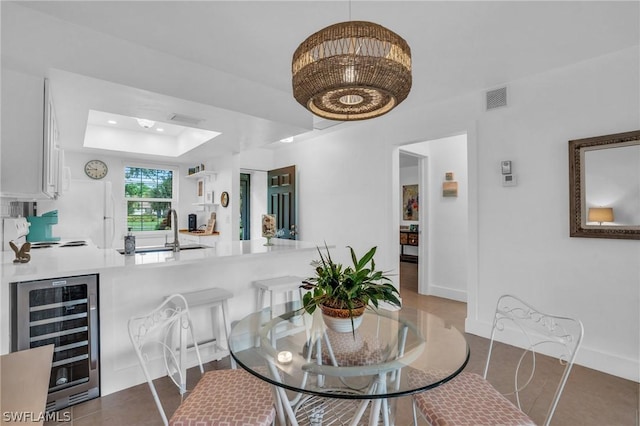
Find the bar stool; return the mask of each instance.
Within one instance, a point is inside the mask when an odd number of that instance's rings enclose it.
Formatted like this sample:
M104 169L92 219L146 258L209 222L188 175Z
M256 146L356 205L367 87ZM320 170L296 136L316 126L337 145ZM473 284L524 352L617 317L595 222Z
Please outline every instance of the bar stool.
M211 288L208 289L184 293L180 293L185 299L189 308L192 312L198 308L218 309L218 314L222 312L222 318L224 334L224 340L221 339L219 333L220 325L217 321L220 316L213 315L212 326L214 333L216 351L214 355L220 359L225 356L229 355L228 345L227 341L230 333L230 325L228 309L228 300L234 296L231 292L221 288ZM230 356L232 369L237 367L234 359ZM205 343L198 342L199 347ZM220 343L224 341L224 348Z
M304 278L296 276L284 276L273 278L253 281L254 286L258 289L257 300L257 311L264 309L264 300L266 292L270 292L269 306L273 312L274 305L274 297L276 293L285 293L285 302L293 302L293 293L297 291L298 293L298 299L302 303L303 293L303 289L300 287Z

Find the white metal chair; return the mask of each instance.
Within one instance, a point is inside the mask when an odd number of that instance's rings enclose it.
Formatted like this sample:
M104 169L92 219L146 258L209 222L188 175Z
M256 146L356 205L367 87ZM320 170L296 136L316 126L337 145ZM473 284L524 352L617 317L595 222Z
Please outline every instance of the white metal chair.
M148 314L130 319L128 324L129 335L160 414L165 425L185 426L226 425L271 425L275 418L275 411L272 394L269 386L243 370L231 369L204 372L198 347L193 335L187 302L182 295L176 294L170 296L157 308ZM187 339L193 341L196 356L202 376L195 387L183 401L169 421L152 380L155 376L168 375L178 388L182 397L187 393L186 382L187 360Z
M545 417L544 426L549 425L569 375L583 336L583 325L579 320L543 313L514 296L504 294L497 302L489 348L483 376L473 373L464 372L445 384L413 396L414 423L417 424L416 407L431 425L445 424L466 425L524 425L535 424L522 408L523 393L528 386L533 383L536 371L536 363L540 363L539 353L543 352L559 359L561 374ZM522 336L517 345L524 350L514 366L513 382L509 392L501 393L487 380L492 354L495 348L494 343L498 334L510 337L510 341L517 336ZM515 399L515 406L506 396L510 395ZM503 369L507 363L503 362Z

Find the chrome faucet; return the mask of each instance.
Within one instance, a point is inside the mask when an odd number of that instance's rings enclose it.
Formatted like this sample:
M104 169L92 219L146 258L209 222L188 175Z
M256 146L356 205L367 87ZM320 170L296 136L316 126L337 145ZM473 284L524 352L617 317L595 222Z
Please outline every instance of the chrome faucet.
M172 227L174 232L174 241L171 243L165 242L165 247L172 247L174 252L180 252L180 245L178 235L178 224L177 211L171 207L168 212L166 217L166 221L167 225ZM173 218L171 216L173 212Z

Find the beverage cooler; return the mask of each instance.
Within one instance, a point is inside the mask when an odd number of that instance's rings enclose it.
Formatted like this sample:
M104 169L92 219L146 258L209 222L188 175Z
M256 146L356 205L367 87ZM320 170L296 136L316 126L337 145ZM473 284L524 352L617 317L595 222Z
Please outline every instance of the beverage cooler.
M11 283L12 311L12 352L50 344L55 344L47 401L47 412L55 411L99 396L99 364L98 275L85 275L52 279Z

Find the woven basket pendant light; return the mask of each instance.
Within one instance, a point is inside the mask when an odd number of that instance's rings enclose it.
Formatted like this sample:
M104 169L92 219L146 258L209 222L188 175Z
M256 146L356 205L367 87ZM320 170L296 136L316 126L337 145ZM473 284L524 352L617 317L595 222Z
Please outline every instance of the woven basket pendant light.
M404 39L381 25L364 21L350 21L331 25L309 36L295 51L292 62L292 81L294 98L302 105L316 115L326 119L346 121L370 119L385 114L403 101L409 93L412 84L410 48Z

